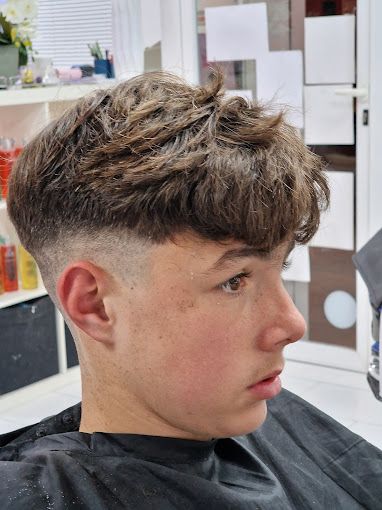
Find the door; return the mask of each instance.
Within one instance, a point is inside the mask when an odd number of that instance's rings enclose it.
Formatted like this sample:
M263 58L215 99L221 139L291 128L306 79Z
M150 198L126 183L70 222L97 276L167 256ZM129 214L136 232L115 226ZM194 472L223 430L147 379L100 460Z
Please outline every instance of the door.
M328 178L332 192L331 210L325 215L319 232L307 248L292 254L292 269L284 275L286 288L306 319L307 331L304 339L288 348L286 354L289 359L366 372L370 346L370 310L366 287L354 268L351 256L370 238L370 205L369 85L370 0L341 0L333 1L311 0L284 0L261 2L230 0L199 0L197 4L200 82L207 80L213 56L226 73L226 88L253 98L268 100L271 92L276 100L281 99L285 85L285 98L291 101L297 113L293 119L308 145L326 161ZM251 15L258 34L267 30L269 45L256 53L250 45L261 44L249 31L248 47L245 47L246 24ZM226 44L229 32L242 39L237 51L237 60L232 50L233 44ZM243 23L242 29L231 30L229 23ZM283 65L285 70L285 82L281 82ZM272 59L278 62L276 72L272 63ZM258 6L252 11L242 7ZM331 54L337 55L330 64ZM265 4L267 18L263 17Z

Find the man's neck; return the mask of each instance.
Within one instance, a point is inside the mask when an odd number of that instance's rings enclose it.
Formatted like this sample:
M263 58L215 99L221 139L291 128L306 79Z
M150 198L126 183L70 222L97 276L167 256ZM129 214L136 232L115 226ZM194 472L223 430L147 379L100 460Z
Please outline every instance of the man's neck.
M112 394L104 395L100 392L92 391L87 391L83 388L81 420L79 431L86 433L102 432L107 433L113 433L134 434L200 440L208 440L212 438L196 435L189 431L182 430L175 427L163 420L153 412L148 411L142 406L137 404L136 399L131 396L126 395Z

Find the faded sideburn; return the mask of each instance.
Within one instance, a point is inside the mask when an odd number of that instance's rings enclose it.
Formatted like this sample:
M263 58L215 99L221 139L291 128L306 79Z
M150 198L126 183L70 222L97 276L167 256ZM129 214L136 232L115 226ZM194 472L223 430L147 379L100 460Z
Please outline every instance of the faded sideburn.
M23 244L38 260L43 250L66 241L70 234L83 232L95 239L101 231L128 232L140 239L160 243L177 233L191 231L208 240L234 239L268 252L289 236L299 243L306 243L318 229L320 210L327 206L329 194L320 159L304 145L298 132L284 121L283 114L271 114L262 106L239 97L226 98L222 89L223 76L217 72L207 87L193 87L171 74L156 72L139 76L107 90L101 90L80 100L59 119L51 124L26 147L12 172L9 189L9 213Z

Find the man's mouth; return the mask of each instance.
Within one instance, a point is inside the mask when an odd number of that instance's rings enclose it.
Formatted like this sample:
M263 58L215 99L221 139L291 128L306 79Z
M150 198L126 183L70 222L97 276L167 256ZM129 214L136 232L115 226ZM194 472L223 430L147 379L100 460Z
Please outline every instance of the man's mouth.
M262 400L269 399L275 397L281 390L281 381L279 377L282 370L277 370L267 375L261 380L248 388L251 393L256 396L257 399Z

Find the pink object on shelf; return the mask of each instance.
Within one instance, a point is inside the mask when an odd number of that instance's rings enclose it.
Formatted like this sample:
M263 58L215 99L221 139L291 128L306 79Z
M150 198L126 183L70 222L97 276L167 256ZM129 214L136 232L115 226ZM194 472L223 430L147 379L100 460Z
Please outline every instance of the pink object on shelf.
M81 79L82 77L82 72L80 68L58 67L57 68L58 76L61 81L76 81Z
M63 81L70 81L71 77L70 76L71 68L67 67L56 67L59 79Z
M71 68L70 71L70 79L73 80L78 80L82 78L82 72L80 68Z

